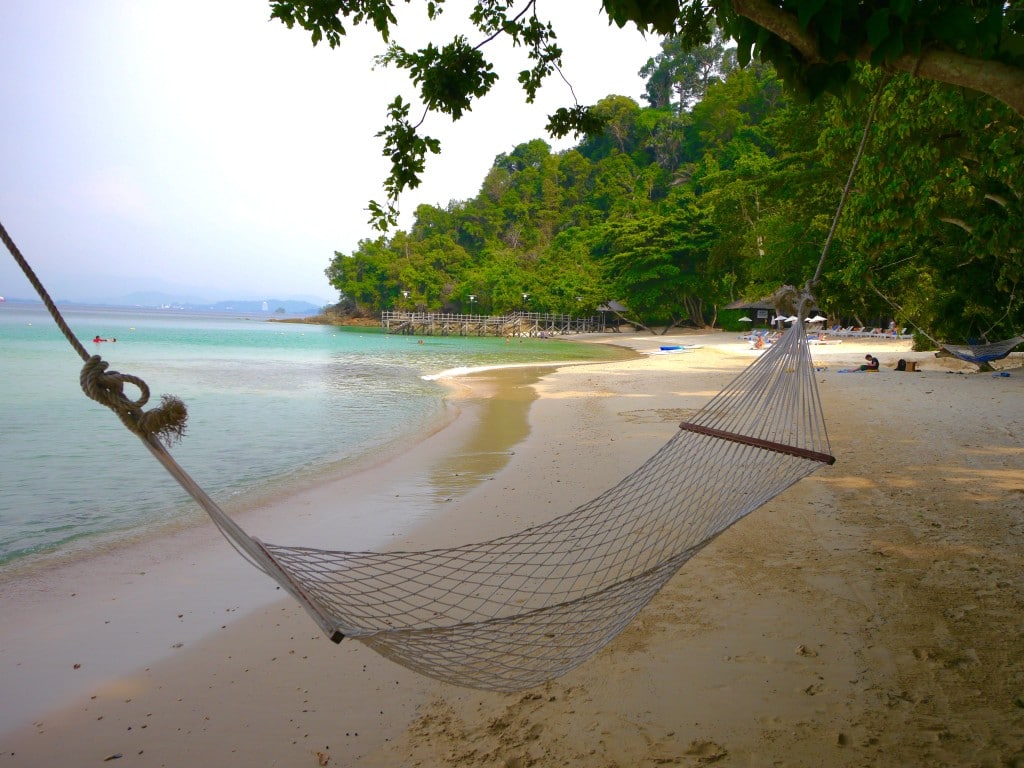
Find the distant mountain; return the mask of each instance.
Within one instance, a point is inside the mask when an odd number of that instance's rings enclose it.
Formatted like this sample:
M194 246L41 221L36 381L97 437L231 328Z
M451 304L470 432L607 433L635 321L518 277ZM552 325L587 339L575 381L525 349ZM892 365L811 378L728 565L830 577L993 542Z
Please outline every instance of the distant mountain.
M199 311L260 313L275 314L314 314L330 302L326 300L319 300L314 297L304 297L288 299L248 299L244 300L218 301L192 296L184 296L155 292L136 292L118 298L106 299L102 304L113 306L131 306L147 308L172 308Z
M205 312L219 312L239 314L288 315L296 315L303 316L317 314L331 302L325 301L317 303L303 299L278 299L223 301L185 300L162 294L138 293L120 298L86 302L63 299L55 300L58 305L102 307L131 307L143 309L172 309ZM0 297L0 301L10 304L42 304L39 299L32 298Z
M257 300L241 301L222 301L206 306L185 306L189 309L208 309L214 311L279 314L283 313L292 314L314 314L320 311L327 302L320 304L314 304L306 301L269 299L264 301Z
M118 297L109 297L97 302L105 305L122 306L152 307L171 306L183 306L187 304L208 306L213 303L209 298L191 295L153 291L137 291Z

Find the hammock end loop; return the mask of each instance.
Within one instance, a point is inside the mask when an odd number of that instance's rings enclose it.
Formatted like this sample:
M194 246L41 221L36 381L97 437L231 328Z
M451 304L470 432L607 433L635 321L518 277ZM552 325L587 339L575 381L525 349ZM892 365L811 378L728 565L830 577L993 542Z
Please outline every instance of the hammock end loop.
M90 398L116 411L121 409L140 410L149 399L149 390L147 385L140 379L113 371L107 371L109 364L97 355L93 355L85 362L80 375L80 384L85 394ZM132 383L140 389L140 397L136 400L131 400L124 393L125 382Z
M783 316L800 315L801 294L795 286L786 284L779 287L771 296L771 302L774 307L777 314Z
M97 355L93 355L86 362L80 375L80 384L85 394L90 398L114 411L129 430L142 438L153 436L168 446L183 438L187 417L187 409L184 403L176 397L164 395L160 406L144 412L143 407L150 399L150 390L145 381L138 377L113 371L107 371L109 364ZM124 394L125 383L135 386L139 391L139 397L133 400Z
M804 317L808 311L815 307L817 302L812 290L815 283L815 280L809 280L801 290L793 285L783 285L772 294L771 301L777 313L783 316L795 315L799 317Z

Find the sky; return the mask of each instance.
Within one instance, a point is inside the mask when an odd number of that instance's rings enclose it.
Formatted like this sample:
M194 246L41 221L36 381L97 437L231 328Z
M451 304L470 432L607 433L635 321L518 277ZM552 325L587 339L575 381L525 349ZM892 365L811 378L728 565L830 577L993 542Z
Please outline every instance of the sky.
M311 45L308 33L271 21L266 0L36 0L0 3L0 221L56 301L109 301L143 290L208 301L301 298L322 303L338 299L324 273L335 252L351 253L361 240L378 236L368 223L367 201L384 199L382 184L390 169L377 134L386 124L386 106L397 94L414 99L414 87L398 72L373 68L372 57L385 49L373 30L351 30L340 49ZM533 138L545 138L546 116L559 107L593 103L610 94L630 96L642 104L644 84L636 72L661 49L656 38L644 38L635 28L617 29L600 12L600 1L540 0L537 12L553 22L563 49L563 72L572 89L556 76L548 81L534 105L526 105L514 74L526 66L525 54L505 44L484 49L503 77L495 89L458 122L431 115L420 131L442 140L442 155L430 157L422 185L399 199L405 229L419 203L441 205L474 197L495 157ZM456 25L468 0L448 0L445 23L428 22L421 0L397 7L400 23L393 40L407 47L446 41L457 27L475 44L480 33ZM5 249L0 255L0 296L31 299L35 293ZM547 140L556 151L574 145L575 139Z

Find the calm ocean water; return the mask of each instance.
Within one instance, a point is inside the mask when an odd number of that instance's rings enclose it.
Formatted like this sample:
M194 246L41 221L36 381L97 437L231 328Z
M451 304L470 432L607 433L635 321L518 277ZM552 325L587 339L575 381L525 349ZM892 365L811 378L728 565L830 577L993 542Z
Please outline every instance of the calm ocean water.
M186 439L172 450L177 461L222 505L334 471L431 428L444 418L446 389L432 378L446 371L537 362L607 358L607 348L550 340L528 340L510 345L496 338L432 337L420 344L415 337L389 336L372 329L351 329L169 311L70 308L62 310L75 335L116 370L143 378L153 392L150 407L165 393L178 395L190 409ZM42 307L0 303L0 571L35 555L86 548L197 514L196 507L109 410L85 397L78 384L81 362ZM93 344L96 335L117 341Z

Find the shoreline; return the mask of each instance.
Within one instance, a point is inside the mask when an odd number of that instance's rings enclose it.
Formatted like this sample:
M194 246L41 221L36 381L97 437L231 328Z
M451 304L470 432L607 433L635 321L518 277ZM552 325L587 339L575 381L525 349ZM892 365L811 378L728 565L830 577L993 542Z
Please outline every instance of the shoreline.
M581 764L771 765L950 764L1024 751L1024 709L1011 703L1024 678L1015 633L999 631L1018 606L1024 528L1014 522L1024 488L1020 367L1008 379L948 374L969 369L895 342L812 347L834 452L841 462L803 481L721 536L677 576L622 636L582 667L532 693L505 695L463 690L414 676L352 641L333 647L291 602L271 599L243 615L212 602L210 610L226 627L128 675L110 675L92 685L93 693L48 709L40 722L0 737L10 765L79 764L120 752L142 766L214 761L224 765L378 765ZM586 343L627 343L644 357L542 371L527 410L529 433L487 479L446 502L392 541L414 548L481 540L560 514L601 492L657 450L687 413L700 407L755 355L729 333L660 336L613 334ZM218 541L216 583L267 581ZM883 373L835 376L839 368L862 360L865 348L882 359ZM654 355L667 340L705 345L693 353ZM290 504L294 516L313 517L316 493ZM922 361L923 373L895 373L896 357ZM338 541L327 521L315 534L330 547ZM469 433L486 421L459 417L454 426ZM370 486L367 498L389 503L388 492ZM6 626L1 662L24 665L8 653ZM974 514L966 527L956 519L966 503ZM423 496L422 480L397 496ZM953 738L932 738L938 722ZM67 664L50 675L80 675ZM970 478L983 478L992 490L976 489ZM53 614L50 623L66 626L67 614ZM18 685L32 685L32 675L21 673ZM437 446L457 435L445 429Z
M0 739L93 688L170 658L182 648L205 641L240 618L265 610L282 599L277 586L236 554L200 510L197 517L171 529L161 528L81 554L49 558L9 569L4 575L0 606L5 616L18 615L0 631L0 666L9 670L2 676L5 689L25 691L23 697L0 699ZM261 497L243 506L231 503L233 516L254 536L279 543L361 550L383 548L439 514L439 509L501 469L515 445L525 437L527 409L535 396L531 386L551 365L497 369L447 381L446 417L426 433L413 435L403 448L366 460L338 476L320 476L312 483ZM333 519L330 510L349 495L361 503L340 524ZM498 420L503 428L480 435L480 426ZM77 627L71 634L53 635L53 628L62 625ZM117 655L109 654L110 645L120 646Z

